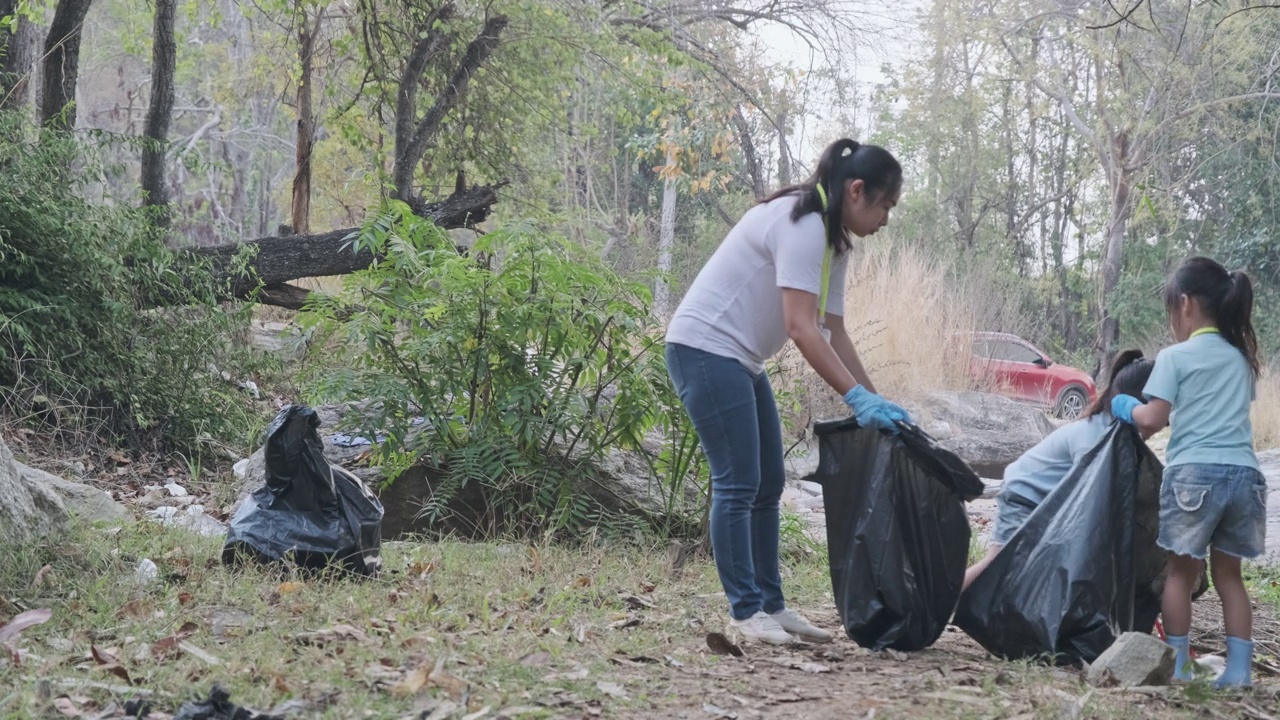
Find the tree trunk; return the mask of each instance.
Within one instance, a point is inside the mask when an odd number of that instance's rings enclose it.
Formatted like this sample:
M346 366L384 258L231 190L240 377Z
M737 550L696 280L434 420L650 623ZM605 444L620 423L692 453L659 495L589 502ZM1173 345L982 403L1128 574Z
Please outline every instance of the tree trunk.
M13 110L20 109L27 103L34 63L37 56L38 28L36 23L25 17L17 17L15 29L11 35L7 30L0 30L0 110ZM0 18L13 15L17 8L17 0L0 0Z
M349 246L351 238L360 232L360 228L346 228L318 235L267 237L242 243L197 248L189 251L194 256L210 263L214 274L230 282L229 296L244 298L260 284L270 289L298 278L348 274L368 267L374 258L369 252L352 253ZM501 186L481 186L469 188L438 202L419 205L414 212L446 229L469 227L484 219L497 199L496 191ZM250 264L255 275L251 278L236 277L232 272L236 256L249 245L256 253Z
M1098 352L1100 376L1106 373L1116 352L1119 339L1119 321L1112 311L1112 304L1123 266L1123 253L1128 221L1133 211L1130 204L1131 182L1131 171L1124 167L1125 156L1120 154L1117 161L1122 166L1112 170L1112 198L1110 214L1106 229L1106 242L1102 269L1103 283L1100 299L1100 322L1096 347Z
M749 179L754 199L760 199L766 196L765 182L762 164L750 133L750 128L742 111L741 104L736 104L732 119L742 149L745 169L747 175Z
M661 212L659 246L657 266L659 274L655 286L653 311L656 317L665 320L668 316L669 294L669 285L667 279L672 267L677 195L676 180L670 168L676 161L673 150L668 146L666 157L668 172L664 179L663 199Z
M496 15L487 19L481 30L468 46L450 77L439 92L432 106L421 120L415 124L416 110L416 91L430 58L443 47L447 46L449 39L445 31L433 28L415 44L400 80L397 100L394 151L393 179L398 199L410 203L416 196L413 186L414 170L422 159L428 145L438 133L444 119L466 91L471 77L487 60L497 48L502 33L509 21L506 16ZM446 4L435 17L442 17L451 11Z
M40 121L47 126L59 126L69 130L75 128L76 122L75 100L81 39L83 24L92 0L59 0L44 46L42 93L40 101Z
M169 219L167 208L168 200L165 166L167 140L175 98L176 49L174 29L177 0L155 0L151 94L144 134L147 141L143 147L141 166L141 184L144 194L143 205L161 208L156 217L157 225L168 227Z
M779 111L776 116L776 129L778 136L778 147L779 151L778 164L778 182L780 186L789 186L792 181L792 170L791 157L787 137L786 111Z
M296 132L296 169L292 189L291 223L293 234L304 235L309 234L309 219L312 171L312 152L315 132L312 97L314 43L319 32L324 9L319 9L313 24L309 23L305 7L298 2L298 19L299 55L301 73L297 93L298 118Z

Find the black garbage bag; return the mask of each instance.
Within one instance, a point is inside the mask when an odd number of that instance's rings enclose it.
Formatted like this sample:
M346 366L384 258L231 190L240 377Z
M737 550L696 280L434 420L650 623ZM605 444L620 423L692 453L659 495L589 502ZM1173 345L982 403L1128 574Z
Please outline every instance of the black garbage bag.
M1131 427L1117 422L1043 501L994 560L961 597L954 622L991 653L1007 659L1039 657L1068 665L1094 661L1124 631L1150 632L1159 613L1168 557L1158 546L1159 492L1163 467Z
M864 648L915 651L929 646L944 632L959 596L968 557L970 530L963 502L980 496L984 489L979 477L952 453L936 446L928 436L914 426L902 425L898 436L858 427L853 419L816 424L815 431L819 439L819 464L815 479L822 485L827 521L828 551L834 598L848 636Z
M318 434L319 416L306 405L290 405L281 410L268 428L265 453L266 484L247 497L231 521L223 551L223 562L232 563L243 554L262 562L280 561L287 556L300 566L315 569L339 565L359 575L376 575L381 569L380 547L383 506L363 482L340 467L330 465L323 455L323 442Z

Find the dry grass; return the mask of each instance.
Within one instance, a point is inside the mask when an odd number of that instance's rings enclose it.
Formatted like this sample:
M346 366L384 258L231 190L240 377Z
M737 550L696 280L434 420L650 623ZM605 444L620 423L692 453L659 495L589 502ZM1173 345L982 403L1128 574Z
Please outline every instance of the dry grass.
M1252 419L1255 448L1261 450L1280 447L1280 371L1267 370L1257 384L1257 399L1252 408Z
M846 325L878 390L893 399L918 400L935 391L976 388L966 369L972 346L962 333L998 329L1000 312L1006 302L994 288L979 284L958 287L944 262L918 249L877 247L857 249L849 268L844 310ZM838 416L846 413L840 400L808 367L795 345L789 345L780 357L775 386L790 391L798 401L789 409L798 428L807 420Z

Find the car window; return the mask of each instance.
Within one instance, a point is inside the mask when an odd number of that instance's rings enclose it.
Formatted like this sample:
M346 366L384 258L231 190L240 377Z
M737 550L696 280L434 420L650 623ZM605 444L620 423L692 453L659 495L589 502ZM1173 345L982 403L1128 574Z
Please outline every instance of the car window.
M996 342L997 348L992 356L1002 360L1024 363L1034 363L1041 358L1036 352L1025 346L1017 343L1005 341Z

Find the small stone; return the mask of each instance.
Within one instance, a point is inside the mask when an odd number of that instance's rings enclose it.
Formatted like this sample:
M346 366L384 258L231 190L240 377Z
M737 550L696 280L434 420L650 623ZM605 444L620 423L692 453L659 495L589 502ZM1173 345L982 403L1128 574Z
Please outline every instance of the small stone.
M145 558L139 562L135 570L135 576L138 581L143 584L148 584L154 581L158 578L158 567L152 560Z
M823 493L823 487L818 483L806 480L801 480L798 484L801 489L811 495L821 497Z
M1116 685L1121 687L1160 686L1169 684L1173 676L1175 653L1174 649L1157 638L1147 634L1132 632L1127 632L1122 635L1090 665L1087 677L1089 682L1095 686Z
M182 486L174 481L165 485L164 488L168 491L170 496L175 497L187 497L190 493Z

